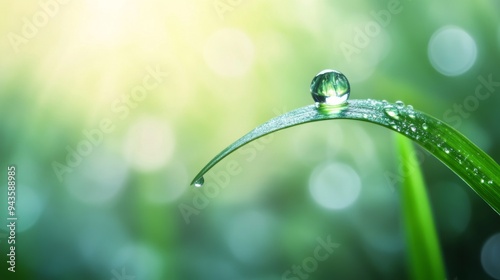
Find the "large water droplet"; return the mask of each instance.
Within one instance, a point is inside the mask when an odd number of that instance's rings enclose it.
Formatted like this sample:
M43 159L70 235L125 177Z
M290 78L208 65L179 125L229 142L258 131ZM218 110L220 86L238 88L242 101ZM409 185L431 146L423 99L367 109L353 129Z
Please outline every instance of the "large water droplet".
M346 77L341 73L337 71L328 69L322 71L315 76L312 81L310 86L310 90L313 98L318 104L335 105L340 105L346 103L349 97L350 93L350 86L348 81Z
M199 179L195 181L193 185L196 187L200 187L203 186L204 182L204 177L200 177Z

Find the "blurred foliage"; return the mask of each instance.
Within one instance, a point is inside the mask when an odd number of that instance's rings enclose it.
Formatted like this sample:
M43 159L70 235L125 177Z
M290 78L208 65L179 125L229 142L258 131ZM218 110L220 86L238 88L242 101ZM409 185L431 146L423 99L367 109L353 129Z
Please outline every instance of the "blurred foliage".
M119 279L127 275L143 279L279 279L296 265L312 279L400 279L408 277L398 187L390 184L385 175L400 167L389 130L349 121L317 124L287 130L257 142L221 162L221 166L208 174L205 191L190 189L188 180L217 152L256 125L276 115L312 102L308 89L312 77L325 67L341 70L351 82L351 98L399 100L446 121L475 142L498 162L500 158L498 119L498 85L483 81L499 81L500 23L498 1L455 2L449 1L295 1L291 3L256 1L66 1L46 0L21 2L2 1L0 83L0 155L3 171L12 163L18 167L18 188L17 269L14 279ZM448 169L430 156L422 164L449 279L500 278L500 273L480 257L487 240L500 230L497 214ZM337 179L360 190L345 193L352 203L342 208L319 199L311 184L334 165L351 175ZM327 239L338 245L323 262L315 259L314 249ZM1 275L6 273L5 227L0 233ZM6 209L1 202L0 219L6 222ZM464 73L448 76L437 70L441 69ZM320 186L328 195L342 190ZM440 29L452 38L435 36ZM6 201L7 191L1 191L0 201ZM431 38L439 46L431 49Z

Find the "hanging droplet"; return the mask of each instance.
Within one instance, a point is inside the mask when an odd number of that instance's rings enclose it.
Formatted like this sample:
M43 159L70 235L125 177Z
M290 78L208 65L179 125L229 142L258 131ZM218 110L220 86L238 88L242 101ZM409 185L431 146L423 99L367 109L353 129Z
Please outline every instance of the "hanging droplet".
M403 101L398 100L398 101L395 102L397 108L400 109L404 108L404 106L405 106Z
M346 103L349 97L350 93L350 86L348 81L346 77L341 73L337 71L328 69L322 71L315 76L312 81L310 87L311 94L314 100L317 104L336 105L340 105Z
M200 177L199 179L195 181L193 185L196 187L200 187L203 186L204 182L204 177Z

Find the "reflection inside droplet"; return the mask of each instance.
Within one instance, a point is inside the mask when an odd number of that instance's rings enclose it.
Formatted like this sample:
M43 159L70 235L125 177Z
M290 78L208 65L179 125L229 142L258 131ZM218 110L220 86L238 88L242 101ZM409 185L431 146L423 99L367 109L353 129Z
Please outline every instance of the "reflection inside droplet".
M337 71L328 69L322 71L315 76L312 81L310 87L311 94L313 98L318 104L335 105L340 105L346 103L349 97L350 93L350 86L348 81L346 77L341 73Z

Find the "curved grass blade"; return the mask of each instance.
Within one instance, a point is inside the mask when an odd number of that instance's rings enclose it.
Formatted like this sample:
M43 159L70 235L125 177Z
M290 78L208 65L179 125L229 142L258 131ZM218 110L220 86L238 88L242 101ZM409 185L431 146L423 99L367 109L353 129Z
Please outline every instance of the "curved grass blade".
M500 215L500 166L490 157L459 132L448 125L424 113L402 104L392 104L385 101L369 100L350 100L346 106L338 107L321 106L318 108L314 105L299 108L274 118L259 126L242 137L215 156L195 177L192 184L196 184L202 180L204 174L222 159L240 147L254 140L273 132L290 127L311 122L335 119L348 119L364 121L380 125L402 134L416 142L440 160L461 178Z
M411 274L413 279L445 279L444 265L430 205L422 175L412 143L407 139L400 135L396 135L398 147L399 155L403 164L403 178L401 191L402 199L402 212L407 244L408 260L410 267Z

